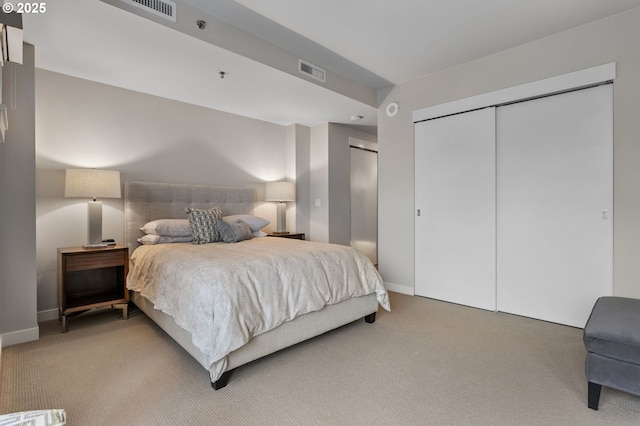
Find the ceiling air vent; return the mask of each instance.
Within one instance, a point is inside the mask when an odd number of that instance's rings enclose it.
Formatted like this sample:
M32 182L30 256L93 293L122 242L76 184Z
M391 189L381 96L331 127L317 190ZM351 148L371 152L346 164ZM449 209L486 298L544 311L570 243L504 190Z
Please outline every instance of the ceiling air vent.
M136 6L146 11L170 20L174 22L176 21L176 3L169 0L120 0L126 3Z
M324 70L317 67L316 66L302 60L299 60L299 72L300 72L309 76L326 84L326 73Z

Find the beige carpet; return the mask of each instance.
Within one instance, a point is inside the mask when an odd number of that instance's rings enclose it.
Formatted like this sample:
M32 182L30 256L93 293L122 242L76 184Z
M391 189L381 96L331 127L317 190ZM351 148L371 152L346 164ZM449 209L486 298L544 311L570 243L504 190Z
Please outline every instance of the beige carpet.
M237 369L226 388L216 392L211 388L207 372L141 313L132 315L128 321L119 320L117 311L100 311L71 319L68 333L61 335L57 321L41 324L41 340L3 349L0 371L0 413L45 408L65 408L69 425L462 425L640 425L640 398L603 387L599 412L587 409L582 330L509 315L489 312L422 298L392 294L392 313L380 312L373 326L360 321Z

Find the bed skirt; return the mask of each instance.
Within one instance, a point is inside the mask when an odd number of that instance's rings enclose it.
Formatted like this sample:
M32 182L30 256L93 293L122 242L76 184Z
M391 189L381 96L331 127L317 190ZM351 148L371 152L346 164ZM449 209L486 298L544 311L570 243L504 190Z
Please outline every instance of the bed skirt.
M255 337L244 346L230 353L225 371L229 371L257 359L324 333L377 312L378 304L375 293L365 296L349 299L339 303L327 306L322 310L309 313L285 323L274 329ZM132 291L129 299L181 346L209 372L211 376L210 364L207 354L203 353L192 343L191 334L177 325L172 317L154 308L153 303L136 292ZM219 377L211 377L212 382L216 381Z

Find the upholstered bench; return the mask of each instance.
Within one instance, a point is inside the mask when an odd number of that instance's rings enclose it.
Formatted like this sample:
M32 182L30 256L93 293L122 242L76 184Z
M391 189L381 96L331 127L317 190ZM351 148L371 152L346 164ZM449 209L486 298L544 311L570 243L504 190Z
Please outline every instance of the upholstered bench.
M605 386L640 396L640 299L635 299L619 297L601 297L596 302L584 330L584 343L587 351L586 362L586 374L588 382L588 406L594 410L598 409L601 387Z
M23 426L27 425L32 426L62 426L66 425L66 414L64 409L54 409L50 410L45 410L27 411L0 415L0 426Z

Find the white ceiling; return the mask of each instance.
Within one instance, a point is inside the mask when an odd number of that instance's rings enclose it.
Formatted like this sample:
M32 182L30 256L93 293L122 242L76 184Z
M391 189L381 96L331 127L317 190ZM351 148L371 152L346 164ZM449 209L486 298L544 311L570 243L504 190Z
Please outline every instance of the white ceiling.
M640 6L639 0L369 0L322 0L318 1L284 0L236 0L236 2L350 60L395 84L405 83L432 73L590 22ZM205 10L214 11L216 2L204 0L187 0Z
M367 0L183 0L191 5L282 46L319 66L337 71L375 90L389 85L402 83L558 32L639 6L640 0L402 0L397 1ZM284 125L295 123L311 126L326 122L375 126L377 112L375 108L223 49L96 0L58 0L47 3L47 13L24 15L25 41L36 45L36 67ZM222 68L230 74L221 80L216 72ZM364 119L355 123L349 119L354 115L364 115Z

